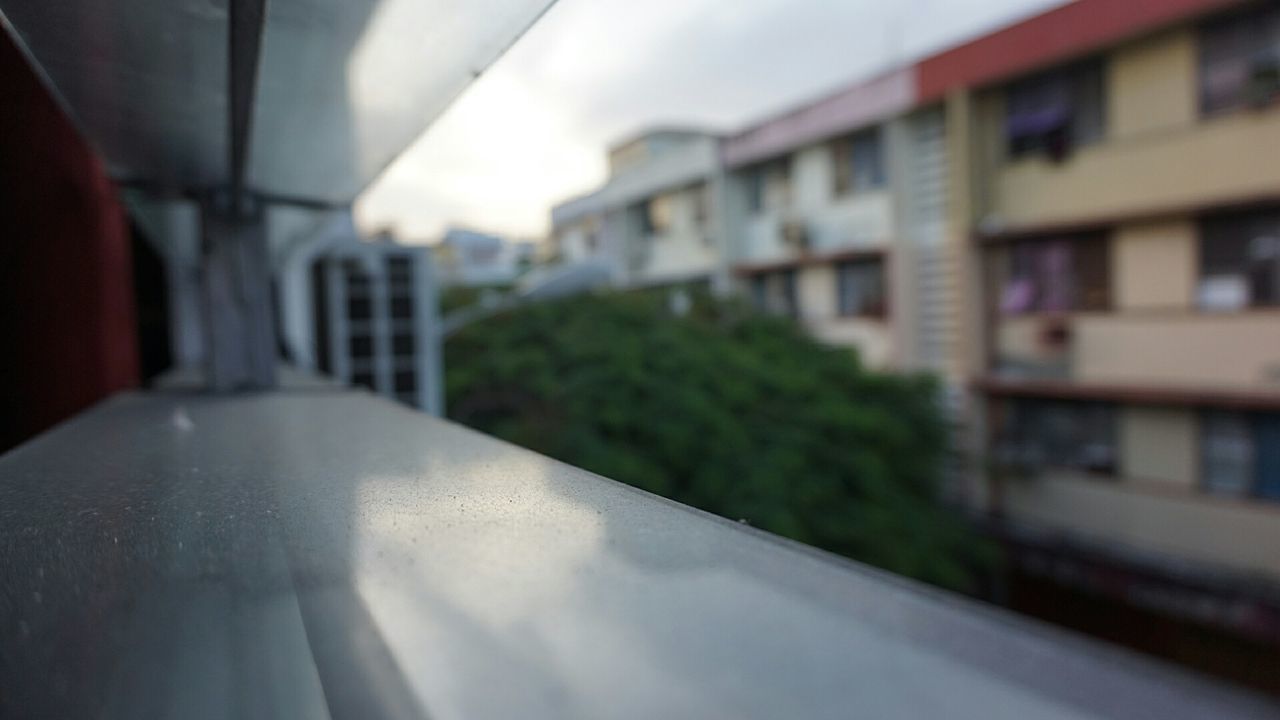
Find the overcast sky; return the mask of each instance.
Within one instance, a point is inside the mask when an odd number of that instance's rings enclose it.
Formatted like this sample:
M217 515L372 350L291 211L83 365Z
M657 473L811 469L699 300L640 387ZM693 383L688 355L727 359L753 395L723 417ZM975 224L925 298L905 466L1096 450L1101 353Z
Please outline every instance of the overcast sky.
M612 141L652 124L693 124L724 130L737 128L857 79L1057 4L1059 0L604 0L561 0L504 56L497 61L356 203L357 220L364 231L390 227L407 242L434 241L446 226L459 225L520 237L543 237L552 204L594 188L606 178L605 149Z

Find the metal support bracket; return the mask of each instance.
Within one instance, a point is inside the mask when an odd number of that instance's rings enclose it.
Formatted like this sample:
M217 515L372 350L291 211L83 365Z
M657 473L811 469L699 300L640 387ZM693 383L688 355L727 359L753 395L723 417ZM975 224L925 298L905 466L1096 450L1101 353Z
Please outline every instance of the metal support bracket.
M276 358L270 267L264 218L260 207L251 198L217 195L202 207L202 249L201 278L206 338L206 376L210 389L220 392L274 387Z

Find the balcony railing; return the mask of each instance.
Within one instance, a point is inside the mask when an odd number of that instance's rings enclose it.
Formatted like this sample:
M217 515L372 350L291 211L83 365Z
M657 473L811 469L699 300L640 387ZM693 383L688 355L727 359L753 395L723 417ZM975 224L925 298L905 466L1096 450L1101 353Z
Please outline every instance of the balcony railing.
M7 683L0 705L9 715L128 717L182 714L363 717L841 717L864 714L904 717L1271 717L1276 709L1269 701L661 499L360 392L281 373L285 390L221 396L176 390L121 395L0 458L0 543L5 565L0 646Z

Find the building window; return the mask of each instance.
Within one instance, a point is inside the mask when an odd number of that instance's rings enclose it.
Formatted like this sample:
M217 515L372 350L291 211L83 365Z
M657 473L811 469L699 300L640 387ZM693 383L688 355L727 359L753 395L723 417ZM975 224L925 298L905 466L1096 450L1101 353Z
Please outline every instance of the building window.
M1102 474L1115 474L1117 459L1115 407L1108 403L1028 399L1013 399L997 406L1003 412L998 425L997 457L1002 464L1028 469L1067 468Z
M705 235L709 223L710 211L710 186L705 182L694 185L689 191L692 199L694 219L697 229Z
M1066 158L1074 148L1101 140L1105 132L1105 119L1103 67L1097 60L1042 73L1009 85L1006 96L1006 134L1008 153L1012 159L1041 153L1055 160Z
M399 371L394 373L393 380L393 386L395 394L400 395L407 395L417 392L416 374L412 371Z
M1280 501L1280 413L1259 413L1254 416L1254 428L1255 444L1258 449L1255 458L1255 474L1254 496L1268 500Z
M746 175L749 211L755 213L784 209L790 205L791 196L790 177L790 169L788 159L784 158L759 164L748 170Z
M1265 105L1280 96L1280 6L1269 4L1218 19L1201 27L1199 42L1199 91L1201 112L1207 116L1244 107Z
M796 274L793 269L760 273L753 276L751 280L752 298L756 308L763 312L790 317L798 317L798 306L796 288Z
M748 208L751 213L758 213L763 210L764 202L764 176L761 167L755 167L747 171L745 179L747 188L747 200Z
M863 192L883 187L886 182L882 136L880 128L876 127L836 141L832 146L835 164L835 192L837 196Z
M414 317L413 306L413 297L410 295L395 295L390 298L390 314L392 319L401 320L410 320Z
M412 283L413 275L414 270L411 257L405 256L389 256L386 260L386 264L388 279L394 283L399 283L408 284Z
M660 194L652 197L638 204L637 212L642 236L647 237L666 234L670 230L672 219L672 197L668 194Z
M415 336L411 334L402 334L397 334L392 337L392 354L398 356L411 356L415 353L416 347Z
M886 299L884 275L884 264L881 259L841 262L836 266L837 282L837 307L839 315L846 317L884 317L886 313Z
M651 208L651 201L643 201L631 207L631 212L635 219L635 223L639 226L640 235L645 238L655 233Z
M1200 236L1200 271L1198 298L1201 309L1227 311L1260 306L1280 305L1280 208L1258 212L1236 213L1209 218L1202 222Z
M1009 315L1043 312L1095 311L1108 309L1110 302L1110 267L1107 238L1097 235L1044 239L1019 242L999 251L998 258L1004 258L1003 283L999 293L1001 314Z
M1202 448L1203 484L1206 490L1214 494L1230 496L1242 496L1248 493L1254 472L1254 442L1247 418L1243 413L1221 412L1205 413L1202 422Z
M1232 497L1256 497L1271 500L1280 500L1280 413L1252 413L1221 411L1211 411L1202 415L1202 486L1211 494Z

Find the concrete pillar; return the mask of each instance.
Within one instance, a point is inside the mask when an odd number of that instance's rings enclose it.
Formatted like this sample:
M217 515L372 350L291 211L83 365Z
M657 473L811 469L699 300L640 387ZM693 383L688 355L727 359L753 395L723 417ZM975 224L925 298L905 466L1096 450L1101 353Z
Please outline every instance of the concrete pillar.
M983 133L972 91L965 89L950 91L945 100L949 176L948 180L947 249L953 260L951 266L957 280L957 342L948 372L963 385L986 371L987 363L988 329L984 312L981 247L974 241L974 233L983 210L984 183L988 180L980 139ZM962 451L969 460L968 486L961 491L972 507L994 510L995 496L985 474L988 434L986 401L982 393L970 392L964 395Z

